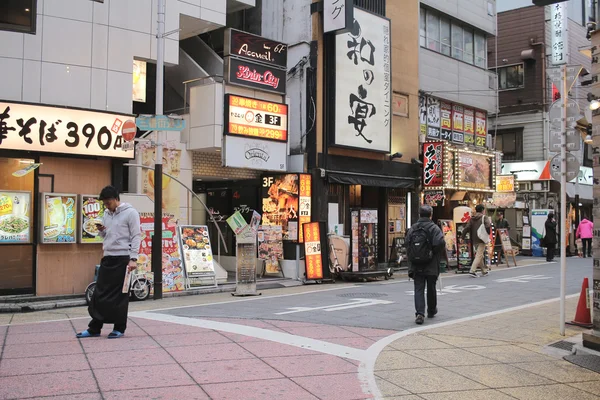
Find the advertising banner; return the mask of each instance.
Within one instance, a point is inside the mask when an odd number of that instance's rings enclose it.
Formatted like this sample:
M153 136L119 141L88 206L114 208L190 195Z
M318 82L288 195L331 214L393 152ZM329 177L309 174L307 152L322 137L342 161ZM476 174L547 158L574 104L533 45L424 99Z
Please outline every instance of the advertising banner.
M229 28L225 30L225 49L224 56L234 56L237 58L258 62L282 69L287 69L287 54L288 48L286 44L234 29Z
M271 102L229 94L225 94L225 120L226 134L250 137L258 139L262 139L287 142L288 112L288 107L286 104Z
M242 168L252 169L266 171L275 171L284 172L287 168L287 143L255 139L246 137L230 136L224 138L223 164L227 167Z
M453 105L452 119L453 123L452 129L453 131L453 136L452 141L457 144L465 144L464 131L464 110L462 106L457 105Z
M215 273L213 262L213 257L208 228L207 226L196 226L187 225L179 227L182 249L183 259L186 275L189 277L196 277L204 275L211 275Z
M479 147L485 148L487 144L487 124L486 113L478 110L475 114L476 128L476 141L475 145Z
M490 179L491 171L490 158L486 156L462 152L458 152L458 161L459 175L458 186L462 188L481 189L490 189Z
M475 114L473 109L464 109L464 140L465 144L471 145L475 145L475 118L474 114Z
M79 239L80 237L80 243L85 244L102 243L103 239L99 234L96 224L102 224L105 210L103 203L99 200L97 195L80 195L80 207L81 213Z
M503 193L515 192L515 180L514 175L496 175L496 192Z
M441 142L423 143L423 182L425 187L435 187L443 185L443 143Z
M430 205L432 207L436 207L445 205L444 204L444 191L442 190L436 190L432 191L424 191L424 204Z
M180 214L180 198L181 188L177 182L173 182L169 176L163 174L162 179L162 185L163 191L162 195L163 213L172 214L179 218ZM176 178L180 177L181 150L164 148L163 151L163 172ZM147 169L142 169L142 193L146 195L152 200L154 200L154 189L155 175L153 170ZM152 147L146 147L141 150L142 165L147 166L154 166L155 162L155 149Z
M318 222L312 222L303 225L303 228L305 240L304 244L305 248L306 276L306 280L317 280L323 278L323 266L321 252L321 247L320 228Z
M265 261L265 272L268 274L278 274L280 271L280 266L278 261L283 259L283 238L281 226L269 226L263 225L259 227L257 238L258 236L258 258Z
M121 134L121 128L124 122L132 117L126 115L87 111L68 108L0 102L0 120L4 126L0 146L0 150L17 150L38 152L61 153L130 159L134 157L134 150L122 151L123 140Z
M77 194L72 194L42 193L42 222L41 243L45 244L68 243L75 243L77 239Z
M184 275L177 233L177 225L176 218L171 214L163 214L162 221L163 230L162 235L163 240L162 245L162 264L163 286L163 292L168 292L183 291L185 287ZM154 213L140 213L140 218L142 234L142 239L138 261L138 270L151 274L152 270L152 238L154 231Z
M443 233L446 245L446 249L447 261L455 263L458 260L457 255L457 247L456 232L454 222L451 220L438 220Z
M450 103L442 102L440 104L440 114L441 136L441 140L452 141L452 106Z
M355 8L353 28L349 32L336 35L335 40L335 128L331 133L333 145L356 148L368 151L390 152L392 123L391 40L391 31L389 19Z
M444 169L444 185L452 187L456 186L455 185L455 171L454 167L455 157L455 153L452 151L448 151L443 156L446 157L449 167Z
M286 70L271 67L251 61L242 60L231 57L225 57L225 64L226 78L229 84L247 87L255 89L274 92L280 94L286 94L287 73Z
M229 225L235 234L236 236L241 234L241 233L245 231L248 226L248 224L242 214L238 211L235 212L235 213L230 216L227 220L228 225Z
M420 134L422 135L423 141L427 133L427 97L423 96L419 96L419 114Z
M27 244L32 242L31 237L31 192L9 191L0 191L0 244Z

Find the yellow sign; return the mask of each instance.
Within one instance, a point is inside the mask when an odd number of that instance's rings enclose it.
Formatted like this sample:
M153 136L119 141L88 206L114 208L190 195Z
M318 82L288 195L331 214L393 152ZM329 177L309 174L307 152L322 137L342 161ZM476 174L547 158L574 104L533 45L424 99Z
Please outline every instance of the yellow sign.
M515 180L513 175L507 175L503 176L497 175L496 178L496 192L504 193L509 192L514 192L515 190Z
M13 213L13 205L12 201L10 197L6 195L4 195L0 197L0 216L7 215L9 215Z

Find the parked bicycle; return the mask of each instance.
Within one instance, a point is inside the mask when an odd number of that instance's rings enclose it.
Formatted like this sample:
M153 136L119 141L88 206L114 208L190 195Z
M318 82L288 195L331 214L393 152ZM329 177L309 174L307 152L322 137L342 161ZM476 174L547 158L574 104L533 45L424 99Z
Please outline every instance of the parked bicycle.
M136 270L132 272L132 276L129 292L131 300L142 301L147 299L150 295L153 284L153 279L147 275L147 273ZM87 304L89 305L96 286L99 266L96 266L96 270L93 282L88 285L85 291L85 296Z

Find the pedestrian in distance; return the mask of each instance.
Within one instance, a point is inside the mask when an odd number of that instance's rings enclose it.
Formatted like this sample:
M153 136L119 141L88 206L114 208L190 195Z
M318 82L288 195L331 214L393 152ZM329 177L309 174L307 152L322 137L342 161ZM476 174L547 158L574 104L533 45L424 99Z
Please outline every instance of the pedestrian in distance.
M102 224L96 224L100 236L104 239L103 246L104 256L101 261L98 273L97 282L88 310L92 319L88 325L88 329L77 334L77 338L99 337L104 323L114 324L114 330L107 336L110 339L123 337L126 329L129 300L129 291L123 294L123 288L126 272L135 270L141 241L140 218L136 209L130 204L121 202L118 191L113 186L108 186L101 190L99 198L104 203L105 211Z
M592 248L593 229L594 227L592 222L584 217L581 221L576 231L576 239L582 238L583 258L587 257L592 257L592 251L591 246Z
M427 291L427 317L432 318L438 313L436 285L440 272L440 262L445 251L446 245L442 231L432 220L433 209L428 205L421 205L419 212L419 219L408 231L406 237L406 246L409 265L409 277L414 280L414 298L416 313L416 324L423 325L425 314L425 287Z
M498 213L498 218L496 222L496 232L495 245L500 248L498 252L499 256L499 263L501 263L503 258L503 252L501 246L501 241L500 236L497 232L498 229L505 229L510 230L510 226L508 222L504 217L504 214L501 212Z
M483 231L479 228L483 225L484 229L488 236L488 243L489 241L489 235L491 231L491 223L488 217L484 216L485 207L480 204L476 206L475 213L463 228L462 235L469 233L473 250L476 254L469 273L471 277L478 278L477 269L482 269L482 276L486 276L490 273L485 264L485 254L487 242L479 234Z
M550 212L548 215L547 219L545 223L545 228L544 245L547 249L546 259L548 263L554 260L554 253L557 242L557 223L554 216L554 213Z

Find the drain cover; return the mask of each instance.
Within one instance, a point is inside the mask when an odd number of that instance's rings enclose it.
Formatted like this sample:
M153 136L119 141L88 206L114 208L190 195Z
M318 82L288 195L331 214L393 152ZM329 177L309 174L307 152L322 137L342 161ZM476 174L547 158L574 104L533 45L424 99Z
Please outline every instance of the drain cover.
M574 343L566 341L562 340L564 341L559 341L555 343L549 345L549 347L552 347L571 352L574 345Z
M600 373L600 356L592 355L571 355L563 357L565 360L579 366L590 370L595 372Z
M343 294L336 295L339 297L350 298L373 298L384 297L388 296L387 294L383 293L345 293Z

